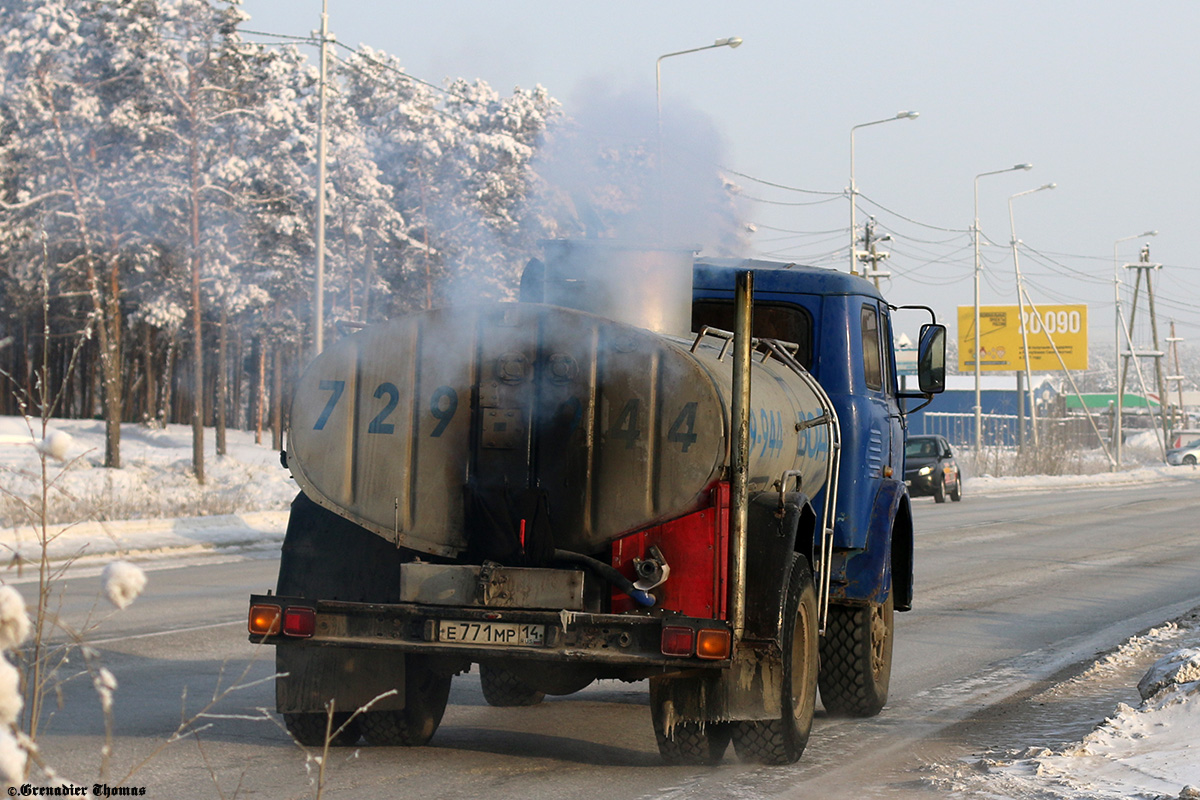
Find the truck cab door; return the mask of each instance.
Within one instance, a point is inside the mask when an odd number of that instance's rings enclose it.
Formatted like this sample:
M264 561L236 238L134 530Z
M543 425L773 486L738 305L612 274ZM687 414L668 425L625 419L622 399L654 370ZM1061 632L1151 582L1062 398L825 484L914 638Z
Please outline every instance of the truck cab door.
M873 300L865 300L861 306L860 317L865 389L873 410L871 424L872 438L879 437L872 445L879 447L878 468L880 477L886 479L902 479L903 467L901 463L904 437L903 418L897 397L896 372L892 342L890 316L885 305Z

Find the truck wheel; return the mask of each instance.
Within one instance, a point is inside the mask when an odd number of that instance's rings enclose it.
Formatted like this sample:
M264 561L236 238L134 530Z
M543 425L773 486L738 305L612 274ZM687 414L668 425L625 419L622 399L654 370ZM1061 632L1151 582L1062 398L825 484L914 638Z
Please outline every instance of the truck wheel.
M676 719L670 697L681 692L702 696L703 686L700 682L687 679L675 679L670 681L671 691L665 691L663 683L651 679L650 702L653 725L660 754L666 763L680 765L709 765L718 763L722 760L730 742L731 731L730 723L704 722Z
M544 692L531 688L509 669L493 664L480 663L481 688L485 699L489 705L497 707L515 707L536 705L545 698Z
M943 479L934 481L932 490L935 503L944 503L946 500L946 492Z
M817 602L811 569L806 558L798 554L793 554L792 568L783 613L785 624L782 634L783 667L782 712L778 720L739 721L731 723L733 743L738 754L743 760L775 765L795 763L802 755L808 740L813 720L817 690L818 646Z
M677 721L667 732L660 713L654 713L654 729L660 755L666 763L674 765L711 765L720 763L729 745L731 733L730 723L702 723L691 721Z
M954 502L959 502L962 498L962 482L961 475L960 473L956 475L956 480L953 489L949 492L950 499Z
M890 596L884 603L861 607L830 605L826 633L821 649L821 667L819 683L822 702L827 712L833 715L860 717L874 716L882 710L887 701L892 658L894 623L893 602Z
M422 746L433 736L443 716L447 704L452 675L431 672L418 658L408 657L406 663L405 698L405 709L399 710L365 711L360 716L362 733L370 744L381 746Z
M288 732L299 744L309 747L323 747L327 730L327 717L325 713L317 712L287 713L283 714L285 726ZM359 740L361 733L359 720L355 719L330 740L330 745L341 747L352 746ZM335 732L345 724L350 717L350 713L334 713L330 733Z

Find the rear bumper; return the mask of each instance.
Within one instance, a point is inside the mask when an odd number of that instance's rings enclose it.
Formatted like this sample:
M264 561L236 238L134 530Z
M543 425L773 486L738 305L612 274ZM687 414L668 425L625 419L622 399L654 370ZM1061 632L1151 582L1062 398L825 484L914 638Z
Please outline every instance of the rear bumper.
M672 614L606 614L451 606L431 606L412 603L381 604L312 600L266 595L251 595L251 606L279 606L282 614L289 608L316 609L315 629L311 637L250 634L251 642L285 646L387 649L407 653L455 656L472 660L509 659L559 663L588 664L618 668L654 667L668 671L687 669L718 669L730 666L730 658L714 659L662 654L663 627L730 630L727 622ZM452 621L483 624L496 622L544 626L544 640L537 645L526 646L447 642L439 640L439 622Z

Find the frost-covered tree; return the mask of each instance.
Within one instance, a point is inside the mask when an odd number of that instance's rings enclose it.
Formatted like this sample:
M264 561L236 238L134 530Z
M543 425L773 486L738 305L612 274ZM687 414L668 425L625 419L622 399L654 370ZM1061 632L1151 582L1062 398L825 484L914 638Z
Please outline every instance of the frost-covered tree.
M128 273L154 256L144 240L124 223L126 206L137 193L136 150L121 134L121 120L113 112L136 87L137 75L111 25L111 8L102 3L36 0L0 4L0 81L0 169L5 227L9 226L3 260L8 271L19 272L37 260L43 241L54 262L59 292L78 292L87 298L85 335L96 335L102 374L104 414L107 425L105 465L120 466L119 426L122 416L122 293Z
M541 87L502 97L482 81L455 80L443 91L409 77L396 59L365 48L350 58L345 75L347 105L354 110L384 181L393 189L395 206L411 225L394 261L382 271L396 310L443 305L457 300L509 297L515 287L517 272L547 232L530 204L531 188L537 179L532 164L547 131L559 115L559 104Z
M237 32L244 19L237 0L0 0L0 363L29 389L38 348L54 350L68 333L84 339L89 355L72 381L71 414L103 413L109 433L105 464L120 465L120 423L135 417L166 421L191 416L196 477L203 481L203 431L211 404L221 446L230 375L239 382L253 353L261 396L272 363L272 410L278 435L282 386L311 331L316 183L317 77L299 52L246 42ZM554 224L531 199L540 182L534 163L561 112L542 88L502 96L482 82L454 81L441 88L413 79L388 55L365 49L349 56L331 78L328 123L329 178L326 199L326 286L329 317L368 320L467 298L507 297L516 286L516 273ZM40 340L44 274L49 280L50 337Z

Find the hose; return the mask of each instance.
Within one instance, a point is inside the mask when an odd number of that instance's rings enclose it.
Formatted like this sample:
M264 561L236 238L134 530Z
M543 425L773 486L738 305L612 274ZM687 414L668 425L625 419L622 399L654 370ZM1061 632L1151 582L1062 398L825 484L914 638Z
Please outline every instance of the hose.
M655 605L656 599L652 594L636 588L630 580L609 564L588 556L570 551L554 549L554 561L571 563L583 566L627 595L639 604L645 607L651 607Z

